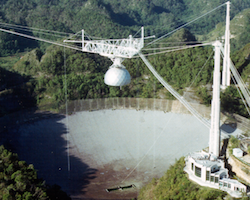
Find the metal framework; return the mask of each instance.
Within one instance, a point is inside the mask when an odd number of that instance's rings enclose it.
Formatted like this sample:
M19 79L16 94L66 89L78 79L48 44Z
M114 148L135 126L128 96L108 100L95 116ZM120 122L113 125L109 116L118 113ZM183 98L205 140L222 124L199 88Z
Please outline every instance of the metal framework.
M84 30L82 30L82 40L64 40L64 42L79 43L81 43L83 52L96 53L109 58L113 61L117 58L123 59L130 58L139 53L140 51L144 46L144 29L142 26L141 31L141 38L133 38L131 34L128 39L117 39L97 40L85 40L84 37Z

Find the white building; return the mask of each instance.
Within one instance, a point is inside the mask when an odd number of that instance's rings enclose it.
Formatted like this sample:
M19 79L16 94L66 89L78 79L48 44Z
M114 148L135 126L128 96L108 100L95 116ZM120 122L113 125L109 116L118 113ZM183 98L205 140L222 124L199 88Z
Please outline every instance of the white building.
M211 104L211 124L209 138L209 153L204 152L190 153L186 158L186 166L183 170L188 173L190 179L194 181L200 185L218 189L228 192L232 196L237 198L242 196L242 192L246 192L246 186L242 184L236 180L230 179L228 175L228 171L225 167L224 161L219 159L220 151L220 138L221 134L220 125L220 91L221 87L220 82L220 52L222 48L221 43L217 41L213 44L215 52L214 61L213 88L213 96ZM226 27L225 38L224 53L224 59L223 76L222 78L223 82L222 86L224 88L230 85L230 57L229 59L230 51L229 36L230 34L229 29L229 25L230 19L229 14L230 2L227 2L227 8ZM240 156L244 154L237 149L236 149L234 153Z
M246 186L238 181L228 178L228 171L224 166L224 162L212 154L207 153L202 151L203 152L198 152L189 154L186 158L186 166L183 170L188 173L189 177L189 179L194 181L200 185L213 188L222 190L227 192L232 196L237 198L242 196L242 192L246 192Z
M243 151L239 148L234 148L233 151L233 155L237 157L243 157Z

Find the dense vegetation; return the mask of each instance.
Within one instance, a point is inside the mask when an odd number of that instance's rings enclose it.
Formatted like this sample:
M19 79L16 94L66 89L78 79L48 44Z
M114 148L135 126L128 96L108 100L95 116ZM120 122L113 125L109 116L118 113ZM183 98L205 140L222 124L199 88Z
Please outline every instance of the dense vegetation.
M139 195L138 199L141 200L151 199L152 200L178 199L183 199L192 200L201 199L205 200L214 199L221 200L226 196L226 192L219 190L209 188L205 187L202 187L195 183L190 181L187 177L187 174L183 170L185 165L184 156L168 169L164 176L159 179L154 179L147 185L142 188Z
M0 2L0 22L15 24L37 28L64 32L69 33L75 33L84 28L85 32L95 36L109 38L115 38L126 37L130 34L134 34L142 25L145 26L146 35L153 35L160 36L201 15L224 3L222 0L207 0L203 1L187 0L174 0L170 1L160 0L131 0L128 2L124 0L117 1L113 0L48 0L44 1L34 0L22 0L18 1L12 0L5 0ZM34 47L38 45L45 51L46 44L0 32L0 55L4 56L14 52L23 51ZM225 18L225 5L215 12L213 12L207 16L186 27L195 35L203 35L209 33L220 22L224 22ZM250 41L248 34L249 24L249 15L245 15L244 24L245 29L241 35L234 44L238 49ZM232 18L244 9L250 8L250 4L249 0L232 0L231 18ZM32 33L36 36L41 36L37 30ZM45 38L56 39L52 35ZM1 24L2 28L9 28L5 25Z
M37 48L24 56L15 64L13 69L23 76L30 78L26 86L30 86L31 97L35 97L36 104L40 106L48 104L52 104L58 107L65 102L65 83L67 87L68 100L91 98L118 97L157 97L161 94L170 98L170 94L164 90L160 83L153 77L143 62L139 59L134 59L123 61L125 65L133 78L130 84L121 88L108 86L104 84L103 78L106 71L111 64L111 61L94 54L83 53L70 50L55 46L50 46L42 57L42 52ZM187 86L197 87L211 82L212 78L213 61L211 59L203 69L203 73L197 75L201 67L212 53L212 48L196 48L187 50L161 55L153 57L149 57L150 62L154 65L161 75L180 92ZM66 83L65 80L65 72L66 74Z
M103 78L106 71L112 63L109 59L101 57L95 54L83 53L56 46L50 46L44 54L40 49L35 49L19 59L10 72L2 68L1 79L4 89L0 94L0 102L6 102L10 105L11 101L6 101L10 95L17 97L18 101L14 101L12 106L6 106L1 106L1 115L8 112L6 109L10 109L14 106L13 111L16 110L14 105L19 104L22 108L33 107L37 105L41 108L46 105L54 109L58 109L65 101L65 86L67 85L67 95L68 100L91 98L122 97L138 97L151 98L155 97L168 98L173 98L153 76L142 61L138 58L127 60L123 63L127 68L133 79L130 84L121 88L108 86L104 84ZM147 57L163 78L182 94L186 87L192 87L203 103L209 105L211 98L211 88L203 87L212 81L213 62L212 55L213 51L211 47L199 47L191 49ZM246 110L235 87L231 85L225 92L221 94L222 110L236 113L247 116ZM235 63L238 70L242 73L244 81L248 81L249 61L247 61L249 45L239 51L235 52L232 58ZM187 36L185 31L180 30L170 38L177 38L182 41L192 37L192 35Z
M226 111L232 113L236 113L249 118L249 114L248 114L243 102L242 101L239 92L238 92L236 87L233 82L232 80L232 85L226 89L222 94L221 92L221 107L222 111ZM231 58L242 78L245 83L249 83L250 65L250 59L249 55L250 44L248 44L238 51L235 52L231 57Z
M66 91L68 100L113 97L173 98L171 94L165 90L151 74L142 61L138 58L123 61L132 77L131 84L121 88L104 85L103 78L108 67L112 64L110 60L94 54L84 53L45 44L9 34L0 32L0 56L12 55L10 57L0 58L0 117L11 112L37 106L42 109L52 109L56 110L64 105ZM0 4L0 22L3 22L70 33L74 33L84 28L87 34L94 36L109 38L115 38L126 37L137 32L143 24L145 28L145 35L153 35L160 36L172 30L223 3L223 0L207 0L203 1L189 0L132 0L128 1L122 0L22 0L2 0ZM182 94L187 87L191 87L203 103L209 106L211 98L211 89L207 86L212 83L213 59L207 60L213 52L211 47L199 47L186 50L147 57L163 78ZM8 152L1 147L6 164L0 163L6 167L3 171L1 182L3 199L34 199L38 198L42 199L51 198L50 191L61 190L55 186L49 189L37 177L34 168L17 159L16 155ZM184 162L181 158L160 180L155 180L143 189L140 195L139 199L172 199L180 197L191 199L221 199L225 196L223 192L200 187L190 182L183 172ZM250 7L250 0L232 0L233 7L231 16L235 17L232 21L232 32L235 37L231 40L233 49L232 58L244 81L249 81L250 66L249 57L250 39L249 35L250 25L250 10L242 10ZM170 37L161 41L179 45L183 42L214 39L222 36L224 30L225 6L205 18L180 30ZM244 106L235 87L231 85L221 96L222 110L247 116ZM44 37L57 41L54 36L48 35ZM33 31L34 36L40 37L41 33ZM8 181L6 182L4 173L9 173ZM162 47L158 43L150 47ZM35 187L39 192L34 194ZM20 181L24 180L25 184Z
M2 146L0 146L0 199L5 200L47 200L51 199L52 200L61 199L68 200L70 199L67 194L60 190L60 187L55 185L51 186L46 185L42 179L38 179L36 170L35 170L33 165L29 165L24 161L19 161L17 154L11 152L7 150Z

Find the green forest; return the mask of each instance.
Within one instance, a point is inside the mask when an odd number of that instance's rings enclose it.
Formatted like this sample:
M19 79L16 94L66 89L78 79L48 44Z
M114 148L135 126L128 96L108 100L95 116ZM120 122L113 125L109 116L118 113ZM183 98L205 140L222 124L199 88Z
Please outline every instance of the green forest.
M6 149L2 146L0 146L0 198L3 200L57 200L55 199L67 200L71 199L67 194L60 189L60 186L56 185L51 186L45 184L44 180L37 178L37 172L32 164L28 164L24 161L20 161L17 154L11 152Z
M65 89L67 89L67 100L99 98L118 97L163 98L173 99L172 95L167 91L163 87L153 76L142 61L138 58L123 61L132 78L131 83L121 88L117 87L108 86L104 84L104 75L108 68L113 63L108 59L95 54L83 53L52 45L48 48L44 54L41 50L37 48L27 53L20 59L16 62L10 72L6 68L1 68L1 81L5 88L0 92L3 99L12 96L18 96L18 98L13 98L12 106L1 106L1 115L18 110L18 109L36 106L41 109L52 109L56 111L65 104ZM192 87L202 103L209 105L211 98L211 90L204 86L212 83L213 63L212 55L214 51L212 47L199 47L191 49L148 57L148 59L165 80L169 83L182 95L186 87ZM240 97L234 85L232 85L221 94L222 110L243 115L248 116ZM236 61L236 66L241 73L244 80L248 81L249 62L245 59L248 54L249 46L245 46L242 50L236 51L232 57L233 61Z
M172 95L160 84L147 68L140 58L135 58L124 60L123 64L129 72L132 79L130 84L121 88L104 85L104 74L113 63L110 59L95 54L85 53L17 36L0 31L0 117L22 110L33 108L40 110L58 111L65 106L65 96L67 100L122 97L158 98L175 99ZM84 29L86 35L105 38L127 38L130 34L139 37L137 32L143 25L145 29L145 36L154 35L158 38L189 22L226 2L222 0L206 0L202 1L192 0L69 0L1 0L0 5L0 28L26 33L27 29L20 29L20 26L38 28L29 30L32 36L39 37L54 41L62 41L70 34L76 33ZM211 89L213 70L213 49L210 45L206 47L197 47L169 53L165 53L147 57L149 61L169 84L182 95L190 88L199 101L209 107L211 99ZM70 199L58 186L49 186L39 179L33 166L18 160L18 156L0 146L0 198L5 199ZM223 192L199 187L189 182L182 170L184 166L184 161L182 157L166 172L165 176L158 180L154 180L142 189L138 199L172 199L185 196L189 199L222 199L227 195ZM231 0L231 58L245 82L249 82L250 68L250 0ZM226 5L217 10L161 40L164 46L198 44L204 41L213 41L217 39L223 41ZM249 118L248 114L236 88L233 84L221 93L221 108L222 112L236 113ZM37 29L56 31L63 37L58 38L55 33L43 35ZM158 43L150 46L152 48L162 47L162 44ZM19 27L9 26L7 24L18 25Z
M0 80L1 86L0 97L0 116L29 107L57 110L65 103L65 91L69 100L92 98L124 97L163 98L173 99L172 95L161 86L150 73L143 62L138 58L123 61L132 77L131 84L121 88L104 85L103 77L108 68L112 63L109 59L92 54L79 52L6 33L0 31L0 66L1 74ZM172 1L155 0L151 1L138 1L132 0L127 3L122 1L104 0L88 0L84 1L72 0L67 1L59 0L49 1L27 0L15 1L8 0L0 2L0 27L9 29L6 23L69 33L74 33L84 28L85 32L94 36L112 38L126 37L130 34L135 34L143 24L145 28L145 35L153 35L160 36L224 3L218 0L198 2L192 0ZM209 105L211 98L211 91L204 86L212 83L213 60L211 55L213 51L212 47L199 47L191 49L147 57L161 75L182 95L186 88L191 86L202 103ZM238 31L238 35L231 40L232 52L231 57L247 82L248 60L247 43L250 42L249 32L250 26L250 10L246 9L250 7L250 2L246 0L232 1L231 18L231 31L234 35ZM210 15L178 31L160 42L179 45L183 42L197 42L201 40L219 38L224 34L225 5ZM222 94L222 107L224 111L233 112L247 116L240 98L235 91L237 89L233 86ZM59 40L52 35L47 35L44 39ZM38 37L43 36L33 29L32 35ZM239 29L238 24L244 25L244 29ZM150 47L161 47L159 43Z
M83 29L86 33L96 37L111 38L117 38L126 37L130 34L134 35L139 30L141 26L145 26L145 36L152 35L161 36L188 22L193 20L225 2L221 0L207 0L203 1L187 0L173 0L169 1L161 0L131 0L128 2L124 0L117 1L113 0L45 0L41 1L37 0L22 0L18 1L12 0L4 0L0 2L0 21L2 28L9 28L3 23L8 23L42 29L67 33L75 33ZM39 47L44 51L48 45L43 43L1 32L0 35L0 55L3 56L9 55L19 51L23 51L31 49L35 47ZM203 18L200 19L186 27L193 34L197 36L206 35L216 27L216 25L225 21L225 17L226 5L222 7ZM232 0L231 18L232 19L245 9L250 8L250 4L249 0ZM238 49L250 41L247 31L243 31L239 40L234 45ZM35 36L42 36L34 29L32 33ZM246 15L245 24L248 28L249 24L247 22L250 17ZM54 36L46 35L46 38L50 38L57 39Z
M185 161L183 157L176 161L175 165L170 166L169 170L164 174L164 176L159 179L154 179L148 184L142 188L138 197L138 200L144 200L148 199L157 200L180 199L187 200L194 200L198 199L209 200L220 200L225 199L232 200L235 199L223 191L214 189L206 187L202 187L195 183L191 181L187 178L187 174L184 173L183 169L185 166ZM240 199L246 200L250 199L246 196L244 196Z

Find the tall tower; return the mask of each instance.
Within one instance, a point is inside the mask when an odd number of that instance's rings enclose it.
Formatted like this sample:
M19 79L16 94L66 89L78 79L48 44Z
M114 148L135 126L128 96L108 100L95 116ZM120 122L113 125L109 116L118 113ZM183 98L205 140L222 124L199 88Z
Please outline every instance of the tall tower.
M225 35L224 53L223 67L222 80L222 88L224 89L228 86L230 86L230 2L228 2L230 1L226 2L227 6L226 24Z
M218 40L213 44L215 53L214 60L214 65L213 84L213 94L211 106L211 124L209 140L209 153L213 154L218 157L219 156L220 144L220 52L221 44Z

